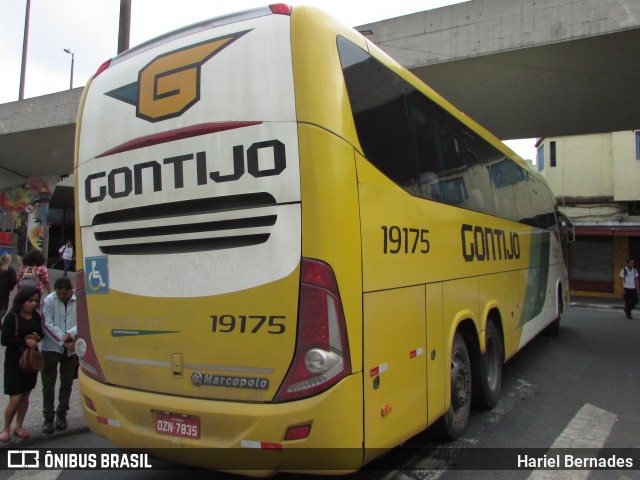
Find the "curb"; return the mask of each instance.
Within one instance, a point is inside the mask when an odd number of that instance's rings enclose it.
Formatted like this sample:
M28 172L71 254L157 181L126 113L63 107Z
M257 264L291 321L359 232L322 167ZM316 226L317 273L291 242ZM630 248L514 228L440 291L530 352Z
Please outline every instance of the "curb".
M587 308L591 308L616 309L623 310L624 307L621 305L616 305L597 303L572 302L571 302L569 307Z
M578 296L571 296L569 305L572 307L595 308L624 310L624 300L621 298L613 298L609 297L605 298L598 297Z

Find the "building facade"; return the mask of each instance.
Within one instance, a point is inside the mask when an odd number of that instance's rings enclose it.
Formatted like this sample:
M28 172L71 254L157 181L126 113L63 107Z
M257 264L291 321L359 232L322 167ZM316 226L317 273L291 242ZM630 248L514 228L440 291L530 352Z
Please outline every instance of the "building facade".
M619 273L630 257L640 265L640 130L587 135L541 138L537 144L537 166L549 183L558 200L559 208L574 221L576 239L569 247L569 268L570 286L572 293L610 297L622 296Z

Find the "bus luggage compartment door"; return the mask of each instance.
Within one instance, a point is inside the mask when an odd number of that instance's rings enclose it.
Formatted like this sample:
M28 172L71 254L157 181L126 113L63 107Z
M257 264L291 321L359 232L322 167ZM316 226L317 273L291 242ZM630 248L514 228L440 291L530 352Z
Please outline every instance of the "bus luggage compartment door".
M417 286L364 294L364 390L365 412L365 446L367 450L382 448L390 448L425 429L427 421L426 370L425 286Z

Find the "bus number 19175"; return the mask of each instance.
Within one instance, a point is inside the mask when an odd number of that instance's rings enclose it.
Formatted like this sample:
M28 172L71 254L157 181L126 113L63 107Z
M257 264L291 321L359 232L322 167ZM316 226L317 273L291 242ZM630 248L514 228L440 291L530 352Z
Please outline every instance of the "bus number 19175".
M417 252L425 254L429 252L430 248L429 241L427 237L429 230L425 229L411 228L395 226L381 226L383 233L383 253L388 254L409 253L414 254Z
M211 315L212 323L212 332L225 333L229 333L233 332L254 334L264 328L268 334L281 334L285 332L285 326L282 322L287 317L281 316L241 315L238 316L226 314L224 315Z

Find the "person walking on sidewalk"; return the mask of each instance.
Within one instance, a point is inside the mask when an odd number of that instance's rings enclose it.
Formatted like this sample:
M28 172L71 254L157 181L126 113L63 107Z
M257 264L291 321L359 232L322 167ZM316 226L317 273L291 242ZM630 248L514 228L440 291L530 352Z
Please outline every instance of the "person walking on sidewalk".
M46 260L43 254L37 250L31 250L22 257L22 265L17 274L17 280L18 290L27 287L37 287L41 295L41 301L44 296L44 291L46 288L47 294L51 293L51 287L49 281L47 268L45 265Z
M639 289L638 273L634 266L634 259L628 259L626 267L621 270L620 277L624 293L623 297L625 302L625 306L624 310L627 318L631 319L633 318L631 314L632 310L638 302L640 287Z
M74 258L74 251L73 246L71 240L67 240L66 244L62 246L59 250L63 260L64 266L63 276L66 277L69 270L71 266L72 261Z
M66 277L59 277L54 284L54 290L44 301L43 338L41 349L45 357L45 369L41 372L43 399L43 432L51 435L54 431L54 417L55 419L55 429L63 430L67 428L66 416L68 411L74 378L78 364L78 359L75 353L75 341L77 333L76 300L70 279ZM54 408L55 388L59 365L60 383L57 409Z
M21 438L29 438L29 433L22 427L29 407L29 397L37 382L37 373L28 373L19 368L19 361L25 348L37 349L42 334L41 318L37 310L39 303L40 293L36 287L26 287L16 294L11 310L4 318L0 343L6 347L4 366L4 393L9 395L9 402L4 413L4 426L0 436L0 442L6 443L10 440L11 427L14 417L16 418L16 426L12 433Z

